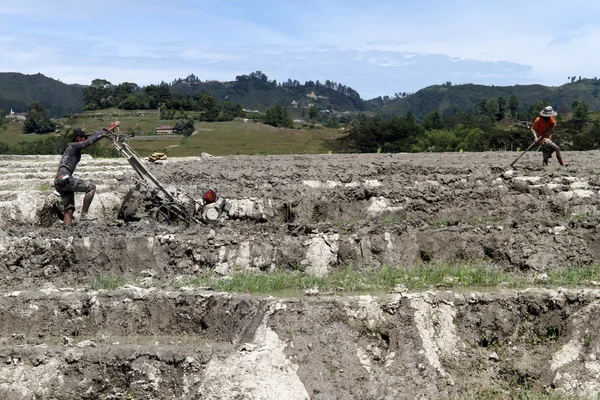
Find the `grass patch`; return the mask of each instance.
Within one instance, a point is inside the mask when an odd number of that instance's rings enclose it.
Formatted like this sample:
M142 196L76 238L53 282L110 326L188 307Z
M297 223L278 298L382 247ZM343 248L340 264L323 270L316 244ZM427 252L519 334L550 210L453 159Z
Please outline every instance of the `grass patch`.
M363 221L356 219L346 219L342 220L335 220L331 222L331 225L342 228L349 228L358 227L362 225Z
M511 397L511 399L520 400L584 400L584 397L576 396L569 396L560 394L550 393L534 393L525 391L527 392L517 394L516 397ZM599 399L598 395L595 399Z
M476 287L497 286L501 284L515 284L517 279L514 275L503 272L491 265L486 263L447 263L437 262L424 264L406 270L388 269L386 275L388 275L386 282L397 282L394 284L404 284L407 288L416 289L420 289L432 287Z
M386 226L394 225L397 224L405 222L405 218L401 216L397 215L386 215L381 218L381 223Z
M6 143L10 145L14 145L20 142L27 142L31 141L42 140L47 137L54 135L54 133L42 134L37 134L33 133L27 134L23 133L23 128L24 124L22 121L10 120L6 123L6 128L4 132L0 132L0 142Z
M469 264L430 263L418 265L408 269L404 268L385 267L376 269L365 269L352 266L346 266L334 269L326 276L320 277L305 274L299 271L277 269L267 273L259 273L247 271L238 271L225 279L208 274L188 279L182 284L201 287L210 287L216 290L230 292L265 293L272 293L317 288L322 291L333 291L353 293L388 291L399 285L403 285L410 289L420 289L434 287L487 286L496 286L502 283L506 284L514 281L514 277L495 269L489 265L483 263Z
M95 278L91 281L89 286L89 290L93 291L102 290L115 290L123 286L127 282L124 278L120 276L101 276Z
M197 133L189 137L184 145L172 149L169 154L175 156L196 156L204 152L214 155L274 155L297 154L318 154L327 153L326 142L342 136L338 130L332 129L306 130L275 128L267 125L239 120L227 122L196 122L195 126Z
M344 135L340 130L331 128L311 129L283 129L241 119L225 122L195 122L195 134L186 138L181 135L155 135L155 128L161 125L175 125L176 120L160 120L158 110L135 110L131 111L112 109L97 111L89 111L59 120L59 125L64 126L63 132L42 135L22 133L23 122L15 121L8 122L5 132L0 134L0 141L12 145L22 141L36 141L52 135L61 135L68 129L83 126L90 131L100 130L115 120L121 121L120 133L135 133L136 137L129 141L129 145L143 157L155 152L164 152L170 157L198 156L204 152L217 156L234 155L273 155L296 154L325 154L329 152L328 143Z
M557 270L548 272L548 280L539 284L534 277L500 270L497 266L483 262L435 262L419 264L409 268L388 266L380 268L360 268L350 265L335 268L326 276L312 276L297 270L276 269L270 272L236 271L226 278L208 273L182 281L180 285L185 286L208 287L220 291L239 293L271 294L300 291L316 288L323 292L334 292L351 294L384 292L393 290L397 285L402 285L411 290L419 290L441 288L461 288L475 290L486 288L508 287L514 289L528 287L589 286L600 280L600 265L582 266Z
M509 395L504 395L504 396L492 393L488 396L489 395L483 395L478 399L500 400L498 399L517 400L583 400L583 398L551 393L535 393L530 390L524 390L516 393L512 393Z
M472 397L465 397L468 398L472 398L480 400L578 400L583 398L577 397L567 396L559 394L549 393L535 393L527 389L526 390L512 391L508 393L502 390L490 389L478 392L476 396Z
M276 269L275 271L264 273L257 273L246 271L237 272L226 278L216 277L211 274L206 274L188 279L182 282L183 285L188 285L202 287L209 287L216 290L229 292L268 293L302 289L314 287L322 287L326 285L329 278L321 277L315 277L303 274L299 271L291 271Z
M548 272L548 279L549 283L556 285L572 286L587 285L593 284L593 282L600 282L600 264L593 264L595 265L583 266L578 266L556 269Z

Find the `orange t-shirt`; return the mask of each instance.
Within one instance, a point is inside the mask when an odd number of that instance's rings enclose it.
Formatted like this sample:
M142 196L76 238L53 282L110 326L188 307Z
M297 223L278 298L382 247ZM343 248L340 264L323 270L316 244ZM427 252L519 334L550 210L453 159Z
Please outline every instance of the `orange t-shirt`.
M542 136L542 134L555 125L556 123L553 117L549 117L548 121L544 121L541 117L537 117L534 122L531 128L535 131L536 131L536 135L538 139ZM551 140L552 136L552 131L550 134L545 137Z

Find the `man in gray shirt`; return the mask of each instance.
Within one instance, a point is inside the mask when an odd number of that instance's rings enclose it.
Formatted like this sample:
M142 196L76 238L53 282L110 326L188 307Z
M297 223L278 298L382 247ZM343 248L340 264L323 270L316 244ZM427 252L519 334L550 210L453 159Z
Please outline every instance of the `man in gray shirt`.
M120 125L120 121L115 121L107 128L91 135L81 128L76 128L73 133L73 139L63 154L58 169L54 184L55 188L61 197L64 208L64 225L70 225L73 219L73 214L75 209L74 200L76 192L85 192L81 213L81 220L89 219L87 216L90 206L95 194L96 187L94 183L83 179L74 178L73 174L77 165L81 159L81 151L106 136L108 132L113 130Z

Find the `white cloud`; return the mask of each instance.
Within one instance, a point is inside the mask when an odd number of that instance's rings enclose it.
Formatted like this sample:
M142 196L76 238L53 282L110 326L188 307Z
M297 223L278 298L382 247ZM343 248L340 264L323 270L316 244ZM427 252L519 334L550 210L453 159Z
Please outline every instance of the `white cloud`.
M593 51L600 39L600 25L596 20L600 12L600 2L576 0L567 3L551 0L541 3L512 0L477 2L470 0L418 0L369 2L342 0L317 1L313 0L256 0L252 2L229 0L174 0L168 3L156 0L106 0L100 3L69 0L4 0L0 13L0 53L5 71L43 74L66 82L87 84L97 77L116 83L132 81L142 85L167 81L193 73L203 79L233 80L236 75L261 70L272 79L321 80L329 79L356 89L365 98L405 91L412 92L429 85L443 82L506 85L533 83L560 85L571 75L595 77L600 66L600 55Z

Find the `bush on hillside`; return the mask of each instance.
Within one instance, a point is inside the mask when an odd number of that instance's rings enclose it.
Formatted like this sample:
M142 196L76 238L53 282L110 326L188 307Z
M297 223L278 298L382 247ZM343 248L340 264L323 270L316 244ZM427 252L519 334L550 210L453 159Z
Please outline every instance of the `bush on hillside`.
M269 110L268 109L263 118L263 123L273 126L278 127L293 128L294 124L286 109L280 105L277 105Z
M194 123L194 119L192 118L189 118L185 119L178 119L175 124L174 128L174 132L179 134L183 134L185 136L189 136L193 133L195 128Z

